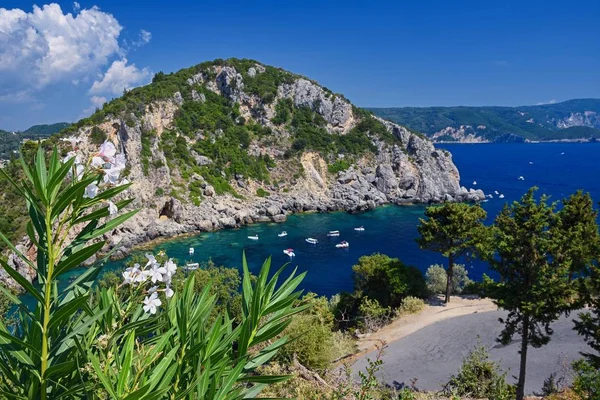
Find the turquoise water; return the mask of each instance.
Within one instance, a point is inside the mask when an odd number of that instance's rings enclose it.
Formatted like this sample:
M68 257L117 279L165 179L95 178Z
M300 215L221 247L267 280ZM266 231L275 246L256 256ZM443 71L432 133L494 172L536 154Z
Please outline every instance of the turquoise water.
M274 268L291 261L282 251L292 247L297 255L289 264L308 272L302 288L327 296L352 289L351 268L360 256L380 252L395 257L424 271L433 263L445 261L439 254L420 250L416 244L418 219L423 215L424 206L387 206L358 215L343 213L293 215L283 224L258 224L237 229L201 234L196 236L176 239L157 245L152 251L164 250L182 263L190 261L201 262L211 259L219 265L240 268L244 249L251 269L255 273L267 257L272 255ZM483 205L492 218L506 202L518 199L533 185L539 186L542 192L552 195L555 201L579 189L588 190L596 201L600 200L600 163L596 162L600 144L583 144L561 143L557 144L528 144L452 145L438 146L450 150L461 173L461 185L483 189L487 193L502 192L506 197L500 200L497 195ZM487 264L469 262L469 275L477 280L487 269ZM106 264L105 270L121 269L123 260ZM336 249L335 244L343 240L350 242L349 249ZM329 230L339 230L342 234L334 239L325 236ZM319 239L319 245L310 245L304 241L308 236ZM289 235L281 239L276 235L285 229ZM365 232L353 231L356 226L365 226ZM250 235L259 235L259 241L248 240ZM191 258L187 250L194 246L195 252ZM82 270L73 270L71 276L79 275ZM517 180L522 175L525 180Z

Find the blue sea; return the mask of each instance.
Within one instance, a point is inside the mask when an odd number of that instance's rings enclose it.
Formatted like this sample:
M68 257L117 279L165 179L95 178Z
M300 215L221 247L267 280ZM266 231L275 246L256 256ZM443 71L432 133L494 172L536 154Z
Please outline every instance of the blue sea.
M344 291L352 291L352 267L361 256L379 252L395 257L424 271L432 264L445 262L444 258L435 253L419 249L415 241L419 219L424 213L424 206L388 206L357 215L343 213L293 215L283 224L258 224L237 229L200 234L196 236L176 239L156 245L154 251L164 250L181 263L213 260L217 265L241 268L242 251L245 251L251 270L257 272L265 259L271 255L274 268L289 262L289 267L308 272L302 286L305 290L328 296ZM519 199L531 186L539 186L540 192L550 195L552 200L559 200L580 189L590 192L595 201L600 200L600 166L597 155L600 149L600 143L546 143L542 144L446 144L437 146L450 151L461 174L461 184L468 188L477 188L495 196L483 204L491 221L506 203ZM479 262L467 262L470 277L478 280L487 270L487 265ZM106 270L122 268L123 260L106 264ZM350 242L348 249L336 249L335 244L343 240ZM293 247L296 257L290 260L282 251ZM329 230L340 230L340 236L335 238L326 237ZM318 238L319 244L312 245L305 242L306 237ZM285 229L289 235L280 239L277 234ZM192 246L195 250L194 256L189 256L188 250ZM364 232L354 231L357 226L364 226ZM260 236L256 242L247 238L254 235ZM504 195L503 199L498 198L494 191Z

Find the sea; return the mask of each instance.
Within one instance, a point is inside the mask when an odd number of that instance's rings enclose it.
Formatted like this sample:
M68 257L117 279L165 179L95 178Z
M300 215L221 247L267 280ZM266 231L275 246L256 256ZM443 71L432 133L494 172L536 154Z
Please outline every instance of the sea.
M267 258L271 257L273 269L287 264L288 271L297 268L299 272L308 272L300 288L320 295L331 296L339 292L352 290L352 268L361 256L377 253L387 254L424 271L432 264L446 262L445 258L434 252L421 250L414 240L418 235L417 227L425 209L423 205L403 206L390 205L356 215L344 212L292 215L283 223L263 223L232 229L177 238L157 244L151 249L154 253L163 250L181 265L192 262L202 263L211 260L218 265L241 268L242 255L245 253L251 271L256 273ZM531 186L537 186L540 194L548 194L553 201L558 201L580 189L590 193L595 201L600 201L600 143L541 143L537 144L441 144L436 146L449 150L460 172L462 186L483 190L494 197L483 203L490 224L505 204L518 200ZM474 260L461 260L467 265L469 276L476 280L489 271L485 263ZM107 263L105 271L122 269L126 259ZM336 248L335 244L343 240L349 243L349 248ZM341 231L339 237L328 237L327 233L333 230ZM291 258L282 252L290 247L296 256ZM79 274L83 271L77 269L70 272L66 280ZM314 246L304 240L310 237L320 241ZM288 233L284 238L277 235L283 231ZM355 227L364 227L364 231L355 231ZM248 236L258 236L258 240L250 240ZM188 254L190 247L194 249L193 255Z

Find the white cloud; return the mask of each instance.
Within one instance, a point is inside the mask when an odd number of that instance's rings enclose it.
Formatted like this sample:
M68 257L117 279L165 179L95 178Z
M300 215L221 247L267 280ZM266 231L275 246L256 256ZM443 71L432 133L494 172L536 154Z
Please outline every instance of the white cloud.
M141 29L139 36L139 40L138 42L140 46L144 44L146 44L151 40L152 36L151 32Z
M541 105L554 104L558 103L558 100L556 99L551 99L551 100L543 102L536 103L536 105Z
M71 81L89 75L108 63L110 57L120 53L118 38L122 29L118 21L110 14L103 12L97 7L81 10L78 14L64 13L58 4L49 4L42 7L34 6L31 14L19 9L8 10L0 7L0 72L4 78L0 78L4 86L13 86L16 78L22 86L29 86L38 89L50 84L66 80Z
M91 102L93 106L97 107L101 107L107 101L106 97L98 96L92 96L90 99Z
M0 102L24 102L34 98L42 89L51 85L62 84L84 87L94 82L88 93L93 96L90 100L93 106L101 106L108 95L120 95L124 88L129 89L139 84L147 82L151 76L151 72L146 68L139 69L134 65L127 65L125 40L120 41L120 36L123 28L114 16L94 6L88 9L82 8L78 2L73 2L73 13L64 12L58 4L53 3L39 7L34 5L30 13L18 8L10 9L0 8ZM148 43L152 36L149 31L141 30L135 44L135 48Z
M138 69L135 64L127 65L128 62L126 58L114 61L101 80L95 80L90 90L90 94L109 94L118 95L122 94L124 90L128 90L138 85L148 83L152 75L151 71L148 68Z

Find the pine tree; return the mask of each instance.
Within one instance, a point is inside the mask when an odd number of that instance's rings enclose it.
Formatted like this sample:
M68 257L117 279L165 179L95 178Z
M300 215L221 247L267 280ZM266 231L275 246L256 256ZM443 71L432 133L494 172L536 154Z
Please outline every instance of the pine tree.
M445 302L449 303L452 288L453 270L455 261L473 251L481 240L484 229L483 222L487 215L481 206L462 203L446 203L440 206L432 206L427 208L425 212L426 219L420 219L420 225L418 229L421 236L416 240L421 248L438 252L448 258L447 278Z
M500 275L500 282L493 287L490 294L498 306L508 311L507 319L501 319L505 326L498 340L504 344L508 344L516 334L521 335L520 369L517 387L517 400L523 400L524 394L528 346L539 347L548 343L553 332L550 326L561 314L573 306L570 277L571 265L576 265L582 260L576 251L564 250L570 247L564 239L564 226L561 226L561 216L566 220L569 215L565 214L560 216L554 212L555 205L547 203L547 196L542 196L538 203L534 196L536 188L532 188L518 202L505 206L490 229L494 250L486 255L492 269ZM570 253L571 261L567 261L566 253Z

